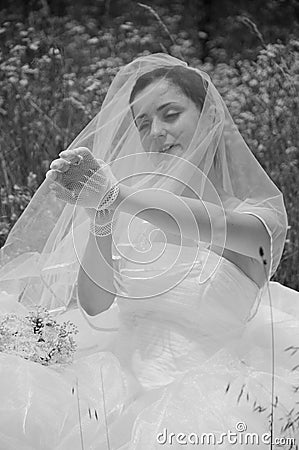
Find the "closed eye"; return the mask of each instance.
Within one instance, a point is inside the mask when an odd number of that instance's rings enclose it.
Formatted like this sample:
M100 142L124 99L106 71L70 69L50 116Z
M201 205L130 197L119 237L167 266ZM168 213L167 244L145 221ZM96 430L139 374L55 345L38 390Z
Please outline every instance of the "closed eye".
M138 130L141 131L148 127L149 122L147 121L142 122L138 127Z
M171 112L173 113L169 113L165 115L166 120L175 120L180 114L180 112Z

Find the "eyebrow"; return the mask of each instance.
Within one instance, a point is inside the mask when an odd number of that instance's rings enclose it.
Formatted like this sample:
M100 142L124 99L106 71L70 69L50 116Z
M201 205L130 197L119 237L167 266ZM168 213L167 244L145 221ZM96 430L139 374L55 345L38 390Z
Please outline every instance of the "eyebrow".
M163 104L157 108L157 111L159 111L165 108L170 105L177 103L173 101L172 102L168 102L164 104ZM146 115L145 113L140 115L135 118L135 121L139 120L145 117Z

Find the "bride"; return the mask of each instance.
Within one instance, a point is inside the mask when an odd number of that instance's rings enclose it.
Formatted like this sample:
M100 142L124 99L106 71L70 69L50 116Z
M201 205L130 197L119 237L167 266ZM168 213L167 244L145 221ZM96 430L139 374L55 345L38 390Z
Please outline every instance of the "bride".
M295 448L299 443L299 422L297 377L299 324L298 293L269 280L279 265L286 235L287 219L282 195L253 156L237 129L224 103L207 74L167 55L156 54L139 58L120 70L110 87L100 112L51 166L46 179L13 229L1 254L0 284L2 313L11 312L23 315L36 304L46 307L61 320L69 320L79 326L76 357L71 365L46 367L5 352L1 353L0 449L131 449L178 448L200 445L204 448Z

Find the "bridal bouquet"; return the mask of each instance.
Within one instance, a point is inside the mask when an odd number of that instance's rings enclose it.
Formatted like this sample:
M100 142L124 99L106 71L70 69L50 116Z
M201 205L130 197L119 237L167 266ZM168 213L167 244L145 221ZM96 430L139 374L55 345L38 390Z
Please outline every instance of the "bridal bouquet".
M0 316L0 352L3 352L16 355L21 357L47 366L55 364L67 364L72 362L74 353L76 349L76 344L73 337L78 331L77 327L69 321L59 324L44 307L36 307L35 311L30 311L27 316L22 316L12 313Z

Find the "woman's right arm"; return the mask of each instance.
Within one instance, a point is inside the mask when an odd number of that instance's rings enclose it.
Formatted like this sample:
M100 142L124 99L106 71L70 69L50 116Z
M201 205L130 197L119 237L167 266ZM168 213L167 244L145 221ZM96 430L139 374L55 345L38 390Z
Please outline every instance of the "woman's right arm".
M88 315L93 316L99 314L108 309L114 301L115 297L115 288L113 283L114 273L112 261L111 240L111 235L105 236L95 236L89 232L89 238L80 267L78 277L78 297L80 305Z

